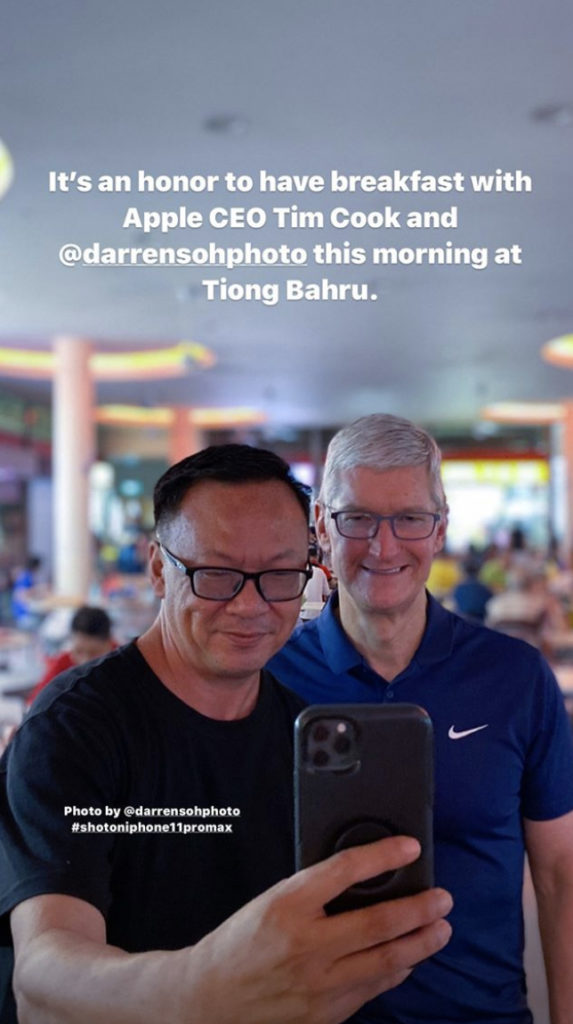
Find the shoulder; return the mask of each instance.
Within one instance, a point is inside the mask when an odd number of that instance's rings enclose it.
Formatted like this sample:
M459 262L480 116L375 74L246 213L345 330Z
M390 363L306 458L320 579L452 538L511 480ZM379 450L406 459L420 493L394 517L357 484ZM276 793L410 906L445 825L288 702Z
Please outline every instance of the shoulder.
M16 736L22 748L35 750L44 747L55 748L63 744L75 746L83 743L92 746L107 739L110 750L130 726L135 708L141 699L141 682L148 668L133 643L109 653L99 660L70 668L58 675L38 693Z
M450 633L452 641L452 653L468 649L488 657L494 654L498 657L523 660L531 664L545 661L537 648L522 640L498 631L480 623L468 620L438 604L434 599L430 599L427 632L435 632L439 634Z
M488 663L495 659L507 665L521 665L526 666L530 669L550 669L546 661L538 649L520 638L511 636L479 623L469 622L450 612L457 621L454 627L454 650L466 648L479 658L483 657Z
M427 661L438 662L448 678L478 682L483 685L502 688L505 693L518 693L521 699L527 691L532 692L539 688L555 689L557 684L551 668L539 650L523 640L510 636L478 623L470 622L434 603L430 605L426 633L416 658L423 664Z
M88 695L94 697L99 694L104 698L107 691L116 686L125 685L146 665L133 642L114 650L99 659L76 666L72 665L68 655L62 655L58 675L40 694L30 713L29 718L57 704L62 705L68 702L84 698Z
M146 664L133 643L93 662L70 669L52 681L38 696L3 756L2 767L15 785L20 787L54 785L56 780L65 781L66 786L74 786L74 779L91 779L96 785L115 785L126 765L136 763L133 759L141 749L142 719L147 725L147 736L156 726L156 714L144 697Z

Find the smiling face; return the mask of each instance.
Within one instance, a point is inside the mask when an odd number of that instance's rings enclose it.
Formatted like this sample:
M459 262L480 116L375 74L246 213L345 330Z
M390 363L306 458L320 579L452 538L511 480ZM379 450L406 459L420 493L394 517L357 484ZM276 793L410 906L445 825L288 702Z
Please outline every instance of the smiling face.
M330 553L332 566L339 583L341 610L346 605L354 615L373 614L399 615L425 603L424 589L434 555L443 547L446 522L439 522L432 535L424 540L401 540L394 537L389 522L382 522L375 537L369 540L350 539L340 536L327 508L321 508L317 521L317 530L321 546ZM361 467L347 471L338 481L331 498L332 510L366 511L381 515L440 511L432 497L426 466L407 466L382 471Z
M278 480L234 484L206 481L195 484L187 493L176 517L161 532L161 541L188 567L206 566L231 568L252 572L274 569L304 569L307 563L308 529L303 510L288 485ZM229 681L252 682L266 662L285 642L295 625L301 604L301 598L277 603L265 602L251 579L234 599L220 602L196 597L192 591L189 578L163 556L158 545L153 544L151 558L151 572L155 593L162 598L161 623L164 646L172 661L204 682Z

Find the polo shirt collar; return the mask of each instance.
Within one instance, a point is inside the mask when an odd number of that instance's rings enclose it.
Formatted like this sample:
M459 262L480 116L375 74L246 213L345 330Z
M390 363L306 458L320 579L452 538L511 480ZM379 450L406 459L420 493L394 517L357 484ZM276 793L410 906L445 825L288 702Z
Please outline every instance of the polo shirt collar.
M338 592L334 591L331 595L324 609L316 621L319 637L325 660L330 670L335 674L342 674L363 663L363 659L343 630L336 613L339 605Z
M356 667L365 664L364 660L344 631L336 614L339 606L338 593L333 592L324 610L315 622L325 660L331 672L338 675L347 672ZM427 618L426 627L420 644L411 662L421 668L443 660L451 654L454 644L455 617L427 592Z
M451 655L454 644L454 635L457 618L440 604L431 594L427 591L427 616L426 627L420 644L412 660L420 667L427 666L443 660Z

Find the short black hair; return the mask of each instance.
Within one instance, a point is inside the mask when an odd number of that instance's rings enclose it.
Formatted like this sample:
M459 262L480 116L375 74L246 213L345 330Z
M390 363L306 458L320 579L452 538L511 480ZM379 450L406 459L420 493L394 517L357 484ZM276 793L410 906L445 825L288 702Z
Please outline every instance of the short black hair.
M171 520L177 513L186 494L193 485L205 480L226 483L263 482L277 480L286 484L298 501L308 523L310 512L311 490L294 477L287 463L274 452L244 444L230 443L210 446L182 460L169 468L156 483L153 494L155 523L156 529Z
M109 639L111 635L112 625L111 619L104 609L97 607L85 605L79 608L72 617L70 626L71 632L104 639Z

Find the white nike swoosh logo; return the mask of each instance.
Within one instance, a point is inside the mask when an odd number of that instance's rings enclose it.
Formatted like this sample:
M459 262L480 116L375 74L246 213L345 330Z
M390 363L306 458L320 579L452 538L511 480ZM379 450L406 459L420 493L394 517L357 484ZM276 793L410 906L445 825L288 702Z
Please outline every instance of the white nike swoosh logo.
M482 730L488 727L488 723L468 730L457 732L453 724L448 731L449 738L455 740L463 738Z

